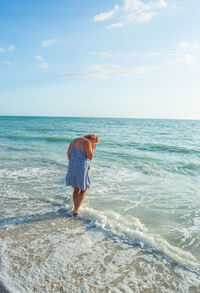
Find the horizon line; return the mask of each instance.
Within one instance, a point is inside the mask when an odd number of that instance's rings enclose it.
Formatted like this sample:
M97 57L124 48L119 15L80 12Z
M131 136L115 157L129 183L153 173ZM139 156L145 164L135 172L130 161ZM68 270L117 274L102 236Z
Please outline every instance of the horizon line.
M45 115L1 115L0 113L0 117L19 117L40 118L80 118L103 119L141 119L146 120L144 119L153 120L182 120L199 121L200 119L200 118L164 118L140 117L117 117L99 116L63 116Z

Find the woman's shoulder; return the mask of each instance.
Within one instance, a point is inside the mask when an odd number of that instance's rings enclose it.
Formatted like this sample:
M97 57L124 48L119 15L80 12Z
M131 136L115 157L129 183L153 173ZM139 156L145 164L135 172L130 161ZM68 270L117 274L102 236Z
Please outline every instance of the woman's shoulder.
M84 147L89 148L91 146L91 142L86 138L82 138L82 145L83 143Z
M72 142L71 145L76 148L81 148L81 149L85 147L88 147L90 143L88 139L81 137L77 137L79 138L75 138Z

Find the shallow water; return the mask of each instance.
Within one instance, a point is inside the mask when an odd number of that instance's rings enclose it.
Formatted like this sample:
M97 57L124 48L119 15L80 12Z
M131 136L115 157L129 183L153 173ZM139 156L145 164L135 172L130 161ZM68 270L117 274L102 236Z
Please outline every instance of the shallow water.
M148 292L200 292L200 199L199 195L200 185L200 121L135 119L63 118L0 117L0 182L1 186L0 191L0 263L2 290L10 292ZM94 159L91 164L92 188L87 194L78 219L71 216L72 203L71 197L72 189L64 185L67 162L66 151L71 139L89 132L99 133L101 141L96 150Z

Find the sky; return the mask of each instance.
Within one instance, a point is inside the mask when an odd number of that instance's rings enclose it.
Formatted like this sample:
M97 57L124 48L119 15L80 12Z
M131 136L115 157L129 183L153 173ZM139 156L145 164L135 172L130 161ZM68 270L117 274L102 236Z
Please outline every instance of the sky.
M67 0L0 0L0 115L92 117L102 117L192 119L200 119L200 19L199 15L200 7L200 1L196 0Z

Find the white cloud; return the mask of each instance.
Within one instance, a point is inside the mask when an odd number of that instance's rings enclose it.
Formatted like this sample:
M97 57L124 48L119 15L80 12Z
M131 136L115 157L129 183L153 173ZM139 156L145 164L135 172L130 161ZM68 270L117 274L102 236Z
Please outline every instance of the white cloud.
M168 5L166 1L164 0L159 0L157 1L156 1L152 3L152 7L159 8L166 8Z
M131 12L133 13L128 14L126 18L128 22L133 22L137 23L146 22L153 18L153 17L158 13L154 11L150 12L146 12L136 11L135 12Z
M193 50L200 49L200 42L186 43L188 42L182 42L178 45L182 48L185 49L192 49Z
M15 48L13 45L11 45L9 46L7 51L10 52L16 49ZM6 51L4 48L0 47L0 53L2 53Z
M44 58L41 56L38 55L34 57L35 59L40 61L44 61Z
M99 55L101 58L109 58L114 57L114 55L108 52L100 52Z
M93 55L97 56L101 58L112 58L122 56L122 54L120 53L113 53L104 51L99 53L91 52L91 55Z
M132 57L134 57L138 56L138 54L134 52L130 53L131 58Z
M120 21L116 23L111 24L105 28L110 28L119 27L124 25L130 22L138 23L142 22L146 22L153 18L157 13L157 11L156 10L167 7L167 2L164 0L154 0L148 3L145 3L141 0L123 0L123 4L121 6L117 5L115 5L113 9L110 11L102 13L99 14L94 17L94 21L103 21L108 20L114 18L118 18Z
M128 76L139 73L146 72L144 71L155 69L155 67L144 67L140 66L136 67L127 67L113 64L107 65L103 65L95 64L88 68L84 68L78 72L74 72L62 74L57 75L57 76L65 79L74 78L80 78L87 79L91 78L100 79L106 79L111 77L124 76Z
M125 25L125 23L121 22L117 23L115 23L105 27L108 29L116 27L121 27Z
M195 57L194 55L190 54L170 54L170 57L167 62L169 64L184 63L191 64Z
M115 53L104 51L103 51L99 53L94 52L90 52L91 55L96 56L102 58L112 58L125 56L126 57L134 57L138 56L143 57L148 57L148 58L160 56L163 55L159 52L151 52L144 54L146 53L142 54L142 53L140 54L135 52L125 53Z
M101 13L95 16L94 17L94 21L104 21L104 20L112 18L116 13L119 9L119 5L115 5L113 9L110 11L105 13Z
M152 52L145 55L147 57L156 57L161 55L161 53L157 52Z
M42 42L42 46L45 47L50 46L56 43L58 41L55 39L50 39L52 40L47 40Z
M15 50L15 46L11 45L8 47L8 52L10 52L14 50Z
M144 3L143 1L139 0L124 0L124 9L125 9L129 11L131 10L136 11L142 11L149 10L153 8L163 8L167 7L167 2L164 0L155 0L148 3Z
M43 68L44 68L48 67L48 63L46 62L45 61L43 57L39 55L34 56L35 59L41 62L36 66Z
M7 61L2 62L7 65L11 65L11 62Z
M122 55L121 53L115 53L105 52L101 52L100 55L101 58L111 58L118 57Z
M46 62L42 62L44 63L39 64L38 67L44 68L48 67L48 63Z
M187 48L189 45L190 44L186 42L182 42L178 45L183 48Z

